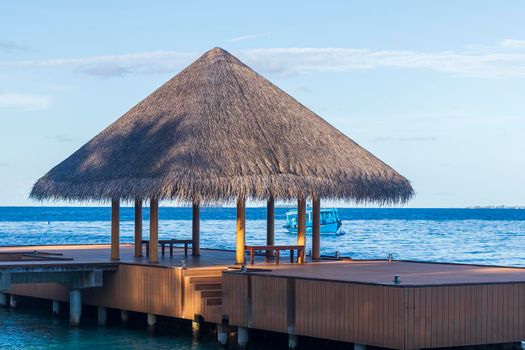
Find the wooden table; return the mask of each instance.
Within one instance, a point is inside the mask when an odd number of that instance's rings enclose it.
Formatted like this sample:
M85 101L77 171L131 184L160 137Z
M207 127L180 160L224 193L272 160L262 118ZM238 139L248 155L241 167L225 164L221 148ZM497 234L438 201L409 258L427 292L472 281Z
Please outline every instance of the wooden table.
M193 240L183 240L170 239L166 240L158 240L158 243L161 247L161 252L163 257L165 254L165 246L169 244L170 253L170 257L172 257L173 256L174 244L184 244L184 255L188 255L188 245L193 244ZM141 242L141 246L144 244L146 247L146 257L150 258L149 257L149 247L150 241L148 240L142 240Z
M304 262L305 254L305 246L301 245L262 245L260 246L245 246L245 250L250 252L250 264L253 265L254 263L254 252L259 250L270 251L274 251L276 259L276 264L279 264L280 256L280 251L285 250L290 250L290 262L294 263L294 251L297 250L297 255L299 259L300 256Z

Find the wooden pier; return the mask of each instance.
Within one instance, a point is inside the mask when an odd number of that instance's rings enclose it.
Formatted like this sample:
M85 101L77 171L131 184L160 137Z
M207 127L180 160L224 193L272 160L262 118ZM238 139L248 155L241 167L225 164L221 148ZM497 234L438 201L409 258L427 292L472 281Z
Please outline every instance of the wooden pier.
M235 258L235 252L215 250L202 250L202 256L185 256L182 249L176 248L173 257L159 255L159 263L152 263L144 258L134 256L134 246L124 244L121 248L121 261L109 261L110 245L49 246L0 248L0 252L36 251L61 254L61 260L0 261L0 274L4 275L21 268L59 269L91 266L95 271L104 267L102 284L81 289L82 304L128 311L222 324L226 321L230 327L238 327L241 332L253 329L289 334L293 338L304 336L398 349L436 348L475 345L515 343L525 338L525 269L469 265L394 261L358 261L348 260L309 262L305 264L267 263L264 256L257 256L255 265L244 272L230 262ZM13 283L5 293L17 296L27 296L69 303L71 288L65 283L46 282L33 272L34 284L27 277L23 283ZM400 284L394 283L394 276L399 276Z

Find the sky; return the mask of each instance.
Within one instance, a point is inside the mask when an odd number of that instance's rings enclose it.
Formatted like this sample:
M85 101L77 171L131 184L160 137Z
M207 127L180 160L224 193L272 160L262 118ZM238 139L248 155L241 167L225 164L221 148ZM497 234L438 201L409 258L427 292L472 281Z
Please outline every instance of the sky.
M4 1L0 3L0 205L43 205L28 198L31 187L36 180L207 50L219 46L229 51L409 179L417 194L407 207L456 207L500 205L525 206L525 2L519 1L230 1L92 1L87 2L55 1Z

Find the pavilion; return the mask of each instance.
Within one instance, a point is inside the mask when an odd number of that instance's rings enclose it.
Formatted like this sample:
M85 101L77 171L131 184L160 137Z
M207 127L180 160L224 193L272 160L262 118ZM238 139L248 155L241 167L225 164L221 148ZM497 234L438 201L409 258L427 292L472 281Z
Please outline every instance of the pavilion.
M385 204L406 202L414 193L408 180L287 94L223 49L214 47L135 106L36 182L30 196L36 199L60 199L84 201L112 201L111 260L119 260L119 214L121 201L135 202L135 256L142 256L142 204L148 199L150 204L150 263L158 262L158 200L174 200L193 204L193 222L192 229L193 255L200 255L199 209L202 204L235 201L237 205L236 248L236 264L245 263L245 204L247 199L266 200L268 206L267 245L274 245L274 200L298 201L298 245L305 245L305 216L307 199L312 199L313 219L312 259L320 259L320 199L334 199Z

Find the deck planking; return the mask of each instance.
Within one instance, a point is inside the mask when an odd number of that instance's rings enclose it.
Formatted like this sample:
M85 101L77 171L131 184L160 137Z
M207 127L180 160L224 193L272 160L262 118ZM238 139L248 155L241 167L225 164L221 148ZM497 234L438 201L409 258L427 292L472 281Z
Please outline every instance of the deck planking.
M525 339L525 269L521 268L459 264L372 260L321 261L298 264L265 262L265 256L256 256L256 264L243 273L228 268L234 267L235 252L203 249L199 257L185 256L182 248L176 248L173 257L159 256L159 263L151 263L144 257L134 257L133 245L122 244L119 261L110 261L110 245L90 245L2 247L0 252L39 251L62 254L72 260L0 262L0 270L20 266L60 266L67 264L118 264L117 271L104 273L104 286L83 290L83 302L87 304L193 320L197 314L209 322L220 323L223 315L227 316L231 325L306 336L400 349L430 348L515 342ZM69 295L66 287L51 283L13 285L10 293L49 299L68 301ZM202 280L202 276L221 276L222 303L207 303L205 293L192 282ZM401 276L401 285L396 285L393 281L394 274ZM184 258L186 267L182 270L181 262Z

